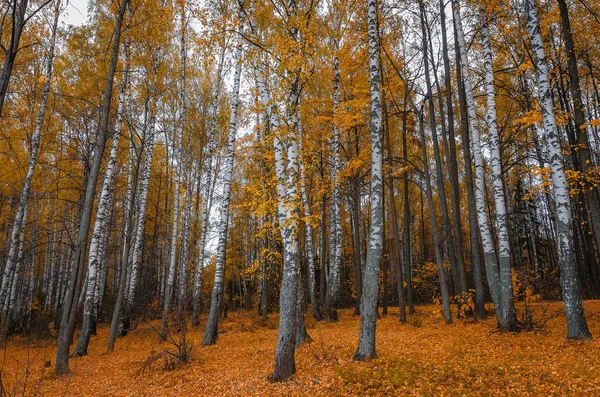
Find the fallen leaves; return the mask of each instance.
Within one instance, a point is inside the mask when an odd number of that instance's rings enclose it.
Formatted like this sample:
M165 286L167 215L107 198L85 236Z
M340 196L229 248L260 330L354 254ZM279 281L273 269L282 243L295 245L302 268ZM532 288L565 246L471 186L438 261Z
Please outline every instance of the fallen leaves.
M79 396L173 396L182 395L205 396L276 396L285 395L336 396L351 395L394 396L595 396L600 395L600 343L596 340L589 342L567 342L563 315L550 320L545 334L521 333L515 334L494 332L495 322L493 318L475 323L458 320L452 325L445 325L432 315L434 306L420 306L407 324L399 325L396 308L377 322L377 350L379 358L366 363L353 362L352 358L357 342L359 319L350 309L340 311L339 323L315 323L307 312L308 331L315 342L297 349L296 360L297 374L288 382L272 384L267 379L273 367L277 328L268 326L277 323L276 316L270 315L267 325L263 325L254 312L232 313L219 324L227 333L219 335L217 345L206 347L196 344L194 362L166 372L157 365L146 371L140 371L140 366L152 353L162 349L157 337L145 324L118 341L114 353L104 354L108 332L107 327L99 327L99 335L92 338L88 356L71 360L72 377L51 378L51 368L43 368L48 359L54 360L55 346L28 346L22 337L11 341L6 351L6 360L3 376L6 384L11 384L22 375L23 363L31 362L27 395L60 395ZM592 333L600 336L600 301L586 301L585 307ZM190 330L187 337L193 341L201 341L203 328ZM561 310L562 303L551 303L553 310Z

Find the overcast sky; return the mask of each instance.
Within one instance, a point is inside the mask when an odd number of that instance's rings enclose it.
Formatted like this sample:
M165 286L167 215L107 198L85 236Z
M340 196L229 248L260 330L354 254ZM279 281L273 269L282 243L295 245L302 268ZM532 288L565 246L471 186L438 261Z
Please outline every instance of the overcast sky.
M68 0L68 5L66 11L63 12L62 17L62 21L67 24L78 26L82 25L85 21L87 17L88 0Z

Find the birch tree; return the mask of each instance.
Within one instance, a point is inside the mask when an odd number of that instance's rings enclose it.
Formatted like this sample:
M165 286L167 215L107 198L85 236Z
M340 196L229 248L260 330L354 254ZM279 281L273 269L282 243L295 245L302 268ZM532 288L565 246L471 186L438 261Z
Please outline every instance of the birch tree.
M369 55L370 104L371 116L370 124L371 158L370 231L366 261L364 267L362 283L363 285L360 310L360 331L358 347L353 359L360 361L365 361L377 357L376 348L376 333L377 303L379 286L379 271L383 240L383 182L382 178L383 156L383 149L381 139L382 114L380 84L380 60L377 27L377 5L376 0L368 0L368 33Z
M105 243L102 239L106 237L105 231L108 225L113 200L115 177L115 172L121 132L121 124L127 95L126 94L128 87L128 75L124 74L122 78L122 82L118 100L117 118L115 122L115 130L110 155L102 184L94 226L88 256L88 280L85 295L84 308L82 328L77 345L71 357L86 356L91 333L93 311L96 297L97 278L99 263L102 259L101 257L104 253L102 249Z
M179 87L178 91L179 101L178 116L173 136L173 159L175 170L175 186L173 196L173 217L170 242L170 254L165 293L165 298L163 309L161 327L161 339L166 340L168 329L169 317L173 295L176 269L177 263L177 244L180 234L179 222L180 220L180 192L181 188L183 171L182 166L182 153L185 128L186 104L185 77L186 79L185 71L187 54L186 49L186 30L185 1L182 5L180 29L180 66Z
M240 84L242 69L242 39L239 37L234 56L235 69L233 79L233 87L230 108L229 135L227 149L227 156L225 160L224 176L221 211L218 229L218 241L214 282L210 310L202 343L204 345L211 345L216 343L218 332L218 321L223 295L223 290L225 266L225 256L226 252L229 215L229 209L234 161L239 105L239 98Z
M510 264L511 260L510 243L508 231L506 206L504 196L505 188L502 173L499 132L498 134L493 64L493 58L487 23L484 19L481 29L481 34L483 43L486 92L486 118L489 135L490 161L493 179L493 186L495 205L496 224L498 232L499 256L499 264L501 284L502 302L501 308L502 312L498 317L501 329L508 330L515 330L517 326L514 304L511 268Z
M61 2L57 1L54 10L54 16L51 31L50 44L47 56L43 87L39 111L37 116L35 129L31 137L30 150L28 162L28 169L26 174L18 203L17 211L13 223L9 241L9 246L7 259L2 276L0 287L0 308L4 307L5 300L9 292L10 275L14 273L16 266L18 266L17 256L19 243L19 236L22 232L24 228L26 220L25 212L28 204L31 185L37 163L40 146L41 135L46 111L52 76L56 43L57 26L61 8ZM0 330L4 330L7 322L6 314L3 312L0 321ZM0 81L0 115L1 115L5 92L2 95L2 86ZM7 85L10 73L5 77L4 67L1 77L6 79ZM27 2L17 3L15 0L14 4L21 4L21 7L26 7ZM26 9L18 10L13 9L13 12L24 13ZM15 24L24 23L16 19ZM14 38L11 40L17 40L17 48L19 38ZM9 58L5 60L5 69Z
M556 207L555 213L557 230L558 262L560 269L560 277L567 324L567 338L587 340L591 338L584 313L579 282L573 249L573 232L571 220L571 205L568 184L565 171L551 93L547 60L539 24L538 14L534 0L525 0L525 10L527 21L527 26L534 58L537 79L538 97L541 107L543 127L551 170L553 187L553 195Z
M510 275L510 262L502 261L502 265L508 265L508 269L501 272L499 270L486 210L484 169L482 152L474 99L465 40L459 8L458 0L452 0L454 23L460 58L460 68L464 85L469 130L471 134L471 145L475 167L475 200L477 216L482 244L488 284L498 316L499 327L506 330L513 328L517 325L509 320L505 321L501 317L505 311L503 307L505 292L509 294L509 284L512 285L512 279ZM501 279L501 275L505 275L509 275L508 280ZM509 325L508 329L502 328ZM506 312L515 311L510 309Z
M340 289L341 256L342 242L341 217L340 170L340 130L336 123L336 115L338 111L340 99L339 86L340 75L338 58L334 55L333 64L333 69L334 73L333 82L333 123L331 145L331 180L332 188L330 218L329 242L330 250L329 272L327 280L327 295L326 302L328 317L329 321L338 321L337 308L339 299ZM337 39L334 39L334 51L337 51L338 46Z
M66 294L63 301L62 308L61 322L58 340L58 346L56 356L55 375L63 375L69 371L68 359L69 353L69 346L73 336L75 321L77 299L79 292L80 281L83 276L83 270L87 245L92 210L98 176L106 143L106 139L112 95L114 78L118 59L122 25L128 0L122 0L116 19L111 55L101 111L101 117L96 136L95 153L86 186L84 200L76 238L76 251L73 256L72 267L69 277Z

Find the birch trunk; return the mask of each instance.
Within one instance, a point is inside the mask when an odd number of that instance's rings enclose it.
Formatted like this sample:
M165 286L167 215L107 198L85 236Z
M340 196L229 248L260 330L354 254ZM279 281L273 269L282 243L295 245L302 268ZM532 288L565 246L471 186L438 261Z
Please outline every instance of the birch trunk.
M199 326L201 284L202 278L202 270L206 254L205 252L207 236L210 224L209 220L212 203L213 181L213 159L216 142L217 118L219 106L220 90L225 51L223 46L217 69L217 78L213 94L213 102L211 112L211 120L207 156L207 166L205 174L205 186L203 191L201 225L201 233L199 243L199 253L194 276L193 307L192 326Z
M169 318L171 307L177 262L177 243L179 236L180 198L180 194L182 174L182 154L185 126L186 107L185 84L186 48L185 33L186 23L185 19L184 2L181 14L180 39L180 68L179 91L179 112L177 126L174 132L173 147L173 157L175 164L175 184L173 210L173 220L171 234L170 255L167 280L166 284L161 326L161 337L163 341L167 338Z
M13 273L18 264L16 258L21 231L24 226L24 215L28 202L29 194L34 173L37 163L37 159L40 147L41 132L45 115L50 88L55 50L57 25L58 25L60 1L58 3L55 12L45 73L45 80L42 93L40 107L37 117L35 130L32 135L28 165L28 170L23 185L14 222L10 236L10 242L8 255L4 270L0 287L0 307L4 307L4 302L8 293L8 284L10 280L8 275ZM2 105L0 105L0 112L1 114ZM3 317L1 321L4 321L4 314Z
M132 270L128 288L127 299L125 305L125 314L129 313L133 305L135 295L135 291L140 274L142 255L142 246L144 238L144 232L146 223L147 201L150 180L154 146L156 117L155 111L151 105L150 112L148 132L144 146L145 158L139 181L138 212L138 216L134 227L135 241L132 254Z
M583 309L579 280L573 252L573 233L571 219L571 207L568 182L566 178L557 126L555 118L548 71L548 67L542 38L536 6L534 0L525 0L525 10L527 18L527 25L535 62L538 90L538 96L542 110L543 128L545 135L553 183L553 194L556 207L556 220L558 244L558 259L563 298L567 323L567 338L572 339L579 339L586 340L591 339Z
M336 121L336 116L340 102L339 85L340 74L339 69L339 61L336 55L333 60L333 69L334 73L333 84L333 123L331 145L331 177L332 191L331 200L329 240L330 251L329 272L327 280L327 293L326 306L329 321L338 321L337 308L339 303L341 260L342 237L340 207L341 202L340 187L340 131ZM334 46L337 51L338 45L336 40Z
M370 129L371 151L371 186L370 209L370 234L368 244L367 256L363 272L361 304L360 309L360 331L358 347L353 359L360 361L365 361L377 357L376 348L376 330L377 306L379 283L379 270L382 251L383 237L383 189L382 170L383 154L381 137L382 114L380 84L380 59L377 26L377 4L375 0L368 0L368 32L369 56L370 106L371 112Z
M300 157L299 163L300 165L300 181L301 197L304 210L305 222L305 241L308 266L308 283L309 295L313 317L314 317L316 321L321 321L322 317L316 295L316 288L315 265L313 245L313 230L310 221L311 212L305 185L305 172L304 153L302 145L302 132L300 129L300 136L298 142Z
M460 56L460 68L463 79L466 101L466 106L469 129L471 133L471 144L475 166L475 202L477 217L484 255L485 266L489 289L498 315L499 323L501 314L505 312L502 307L502 297L501 282L495 250L486 212L485 190L484 167L479 132L477 123L475 105L472 87L464 34L458 6L458 0L453 0L453 7L454 23Z
M115 133L112 144L110 155L102 185L96 217L89 250L88 278L87 287L85 293L84 311L82 324L82 328L77 345L71 357L83 356L87 355L87 350L89 342L96 289L98 269L98 264L103 259L99 256L104 253L101 249L103 245L102 239L105 235L113 202L116 163L119 145L119 140L121 133L121 124L128 81L127 75L124 75L119 97L117 116L115 123Z
M216 343L218 332L218 326L219 312L223 298L225 265L225 260L227 241L231 187L234 161L238 116L240 83L242 70L242 41L241 37L238 41L236 51L234 56L235 66L230 112L229 133L227 152L225 163L223 189L223 200L221 210L221 215L218 228L218 240L215 272L211 304L209 315L202 343L204 345L211 345Z
M487 108L486 117L489 133L490 163L492 171L496 218L498 233L500 281L501 279L502 314L498 316L501 330L515 330L517 326L513 295L512 277L510 264L511 256L506 207L504 195L504 183L502 177L500 145L497 121L493 67L493 58L487 23L485 20L481 28L484 54L484 62L486 89L486 100Z
M63 303L61 322L58 340L58 344L54 375L63 375L69 371L68 359L69 353L69 346L72 339L75 323L76 307L74 307L78 297L80 281L83 276L83 271L89 231L90 222L92 213L97 181L102 160L105 149L114 79L118 58L122 24L128 0L122 0L117 16L112 50L101 112L101 118L97 133L93 160L86 186L84 201L76 238L76 250L73 261L66 294Z
M291 123L291 130L287 135L287 141L285 145L287 160L284 172L282 168L284 145L277 135L274 141L279 197L278 202L280 225L284 247L284 264L280 298L280 317L276 352L275 367L271 379L275 381L285 380L296 371L295 364L296 329L298 312L297 289L300 288L298 226L298 207L296 202L299 168L297 140L299 88L296 76L287 98ZM278 130L276 134L281 134Z

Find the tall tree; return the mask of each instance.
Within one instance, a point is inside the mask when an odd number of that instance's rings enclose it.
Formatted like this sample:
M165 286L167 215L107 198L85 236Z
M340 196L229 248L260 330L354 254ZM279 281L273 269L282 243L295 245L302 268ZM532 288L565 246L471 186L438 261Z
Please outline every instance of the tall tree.
M560 269L560 276L567 323L567 338L572 339L592 339L589 331L584 313L580 289L580 283L575 262L573 247L573 233L571 219L571 206L568 183L566 177L551 93L547 61L539 24L537 9L534 0L525 0L525 8L527 23L536 69L538 96L542 112L543 131L545 136L552 176L553 188L553 195L556 207L555 213L557 230L558 248L558 262Z
M218 322L224 289L223 287L224 283L225 259L229 218L229 208L233 170L239 106L239 96L242 66L242 39L240 35L235 52L234 60L235 64L235 70L233 80L233 87L231 95L228 145L225 163L221 213L218 229L218 241L216 257L216 263L211 305L209 314L202 343L204 345L211 345L216 343L218 332Z
M376 335L377 303L379 292L379 269L382 252L383 236L383 186L382 173L383 151L381 137L382 113L380 83L380 58L377 23L378 15L376 0L368 0L368 29L370 100L371 118L370 122L371 160L370 231L366 261L364 267L362 285L363 283L360 311L360 331L358 347L353 359L360 361L376 358Z
M83 276L90 223L95 195L96 186L106 142L112 96L114 77L119 56L119 49L121 37L121 31L128 0L122 0L116 19L111 56L107 75L100 120L97 131L93 162L88 175L82 209L78 227L75 245L76 249L73 257L67 286L67 290L62 303L62 311L56 356L55 375L63 375L69 371L68 359L69 355L69 347L71 343L75 324L76 306Z

